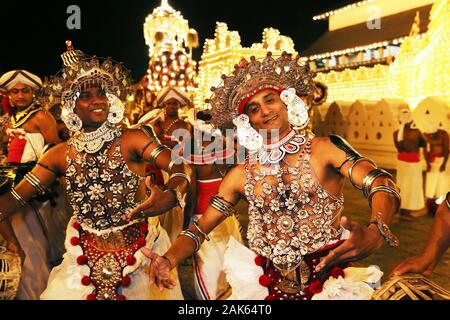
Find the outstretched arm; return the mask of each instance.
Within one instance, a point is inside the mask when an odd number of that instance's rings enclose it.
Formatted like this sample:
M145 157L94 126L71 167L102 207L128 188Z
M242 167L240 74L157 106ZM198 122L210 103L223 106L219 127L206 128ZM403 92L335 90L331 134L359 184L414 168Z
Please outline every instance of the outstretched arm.
M243 194L243 186L245 179L245 173L240 165L230 171L223 180L218 193L211 201L210 205L197 224L182 232L168 251L161 257L147 249L142 249L143 254L152 259L150 275L150 282L155 284L161 288L172 288L174 284L169 278L169 271L195 252L198 251L202 241L208 240L207 235L219 224L235 212L233 207L239 200L240 195Z
M422 274L426 276L430 276L435 268L450 245L450 191L443 202L438 208L435 216L431 231L428 237L426 245L420 255L415 257L409 258L402 262L393 269L391 276L399 276L409 272Z
M390 174L383 170L377 168L375 164L369 159L363 157L344 140L337 136L330 136L330 140L324 140L321 145L321 153L327 156L326 161L338 171L343 176L348 178L354 187L360 189L368 200L371 212L370 224L366 227L351 221L347 217L342 217L341 224L344 228L350 231L350 237L340 246L336 249L331 251L329 255L325 257L317 267L318 270L328 267L333 264L345 261L355 261L366 257L381 247L383 243L383 239L387 233L383 235L379 229L384 225L389 226L395 214L398 210L400 200L398 190ZM397 240L393 237L387 239L392 246L399 245L392 240Z

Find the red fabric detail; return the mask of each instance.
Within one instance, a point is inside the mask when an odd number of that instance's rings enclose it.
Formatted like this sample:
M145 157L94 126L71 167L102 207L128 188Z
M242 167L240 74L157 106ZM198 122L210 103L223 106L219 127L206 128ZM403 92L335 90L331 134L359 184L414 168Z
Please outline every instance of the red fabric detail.
M197 182L198 194L197 201L196 214L203 215L206 210L208 207L210 203L211 198L218 192L222 179L218 179L217 181L204 182L200 181Z
M436 155L435 155L431 152L429 152L429 159L430 163L433 163L435 161L436 157Z
M91 284L91 281L89 277L88 276L84 276L81 281L81 283L85 286L87 286Z
M73 228L79 231L80 229L80 224L78 222L74 222L72 225Z
M244 113L244 108L248 101L253 98L253 96L257 94L266 90L275 90L274 88L267 88L263 87L258 89L257 89L253 95L249 97L243 99L240 104L238 109L238 113L239 115ZM279 86L276 90L278 93L279 95L283 91L283 87Z
M123 295L118 295L117 298L117 300L126 300L126 297Z
M127 265L131 266L135 264L136 263L136 259L135 257L130 255L131 256L127 256L126 258L126 261Z
M122 282L122 286L124 287L128 287L131 283L131 279L128 275L124 277L123 276Z
M141 232L145 234L149 233L148 232L148 224L142 224L141 226L140 224L140 228L139 226Z
M318 294L318 293L322 292L323 288L323 283L319 280L314 280L309 286L310 291L314 294Z
M272 300L276 300L276 297L273 295L269 295L267 296L266 296L264 300L268 300L268 301Z
M256 256L258 257L255 257L254 261L257 266L264 266L266 263L267 259L261 256Z
M146 239L144 237L140 237L137 241L137 245L141 248L145 246L146 242Z
M268 275L261 275L259 278L259 283L261 286L268 287L272 282L272 281Z
M7 95L5 95L2 100L2 106L5 112L6 112L10 115L14 114L13 113L12 108L10 104L9 96Z
M82 255L83 256L79 256L77 259L77 263L80 265L84 265L87 264L88 260L88 258L86 256Z
M8 162L13 163L20 163L22 162L22 158L27 142L27 140L23 138L20 138L21 135L11 134L8 146Z
M72 237L70 241L71 245L74 246L78 246L79 244L79 238L77 237Z
M337 279L338 278L340 277L338 276L342 276L344 278L345 275L343 269L337 266L334 266L331 271L331 276Z
M87 300L97 300L95 295L91 294L89 294L86 299Z
M405 162L414 163L420 162L420 153L418 152L399 152L397 156L397 159Z
M164 185L164 179L161 170L153 167L152 165L148 164L146 164L145 170L146 174L152 173L155 175L156 179L156 180L155 184L160 186Z

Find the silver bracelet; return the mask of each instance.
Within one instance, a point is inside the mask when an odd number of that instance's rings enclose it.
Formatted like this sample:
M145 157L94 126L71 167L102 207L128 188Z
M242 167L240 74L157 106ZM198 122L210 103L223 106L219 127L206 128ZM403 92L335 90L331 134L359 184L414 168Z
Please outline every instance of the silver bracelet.
M370 208L372 208L372 199L375 193L380 192L386 192L388 193L395 198L396 198L398 206L397 205L396 213L399 209L401 204L401 197L400 195L393 187L389 186L381 185L383 186L378 186L372 189L368 197L369 205Z
M376 165L372 160L362 157L364 158L359 158L353 162L348 171L349 178L350 182L355 189L361 190L362 188L355 184L352 177L354 167L360 162L365 161L369 162L370 163L376 167Z
M365 178L364 178L362 186L362 190L365 197L367 198L370 193L373 184L376 179L382 176L385 176L393 180L393 178L391 174L383 169L376 168L372 170L371 170Z
M211 206L215 209L221 213L227 218L232 216L237 213L236 212L233 205L229 202L222 198L216 195L217 196L212 197L210 201Z
M27 206L27 202L20 196L14 188L10 191L11 194L19 204L21 207L25 207Z
M169 188L171 189L167 189L163 192L169 192L169 191L174 193L176 197L177 201L177 203L183 210L186 206L185 197L183 197L180 191L176 188Z
M195 249L194 251L195 253L199 251L201 243L199 237L192 232L193 231L187 230L183 230L180 234L179 236L184 236L188 237L194 241L195 243Z
M189 185L191 184L191 180L189 176L185 173L180 172L178 173L174 173L169 177L169 181L173 178L177 177L181 177L187 180L187 181Z
M156 160L157 158L163 151L168 150L169 150L166 146L162 145L158 145L151 153L150 156L149 161L153 167L157 167Z
M31 172L28 172L24 177L25 180L32 185L32 187L36 190L39 195L45 195L47 192L46 188L42 185L41 181Z
M211 240L209 236L202 230L201 229L198 224L199 223L195 222L193 224L195 227L199 232L205 239L206 241L210 241Z

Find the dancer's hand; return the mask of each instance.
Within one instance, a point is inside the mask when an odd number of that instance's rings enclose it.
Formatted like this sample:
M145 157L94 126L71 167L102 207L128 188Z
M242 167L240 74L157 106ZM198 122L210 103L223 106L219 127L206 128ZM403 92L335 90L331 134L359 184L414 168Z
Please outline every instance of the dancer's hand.
M174 192L164 192L156 185L152 184L151 177L147 177L145 181L147 189L150 191L150 196L146 200L131 211L126 214L123 218L126 220L130 220L133 216L137 215L146 217L151 216L157 216L162 214L175 207L177 203L177 200L173 193Z
M162 291L164 288L169 289L173 289L176 284L170 277L170 271L172 267L169 260L160 256L157 254L146 248L142 248L141 251L145 256L151 259L150 270L149 275L150 285L154 284Z
M416 273L421 274L425 276L431 276L432 273L436 265L436 260L423 256L417 256L413 257L407 259L403 261L394 268L390 275L391 277L396 276L400 276L406 273Z
M383 239L376 227L377 226L372 225L368 227L365 227L358 223L351 221L346 217L341 217L341 226L351 232L348 239L343 242L339 247L330 251L327 256L321 259L321 262L316 267L316 272L326 269L336 264L347 262L356 261L367 257L383 245Z

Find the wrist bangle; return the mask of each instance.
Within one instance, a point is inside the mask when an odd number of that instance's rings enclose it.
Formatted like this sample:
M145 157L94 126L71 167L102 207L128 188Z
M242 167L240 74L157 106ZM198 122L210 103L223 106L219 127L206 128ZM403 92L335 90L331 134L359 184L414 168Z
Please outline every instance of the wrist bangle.
M170 192L174 193L175 197L176 197L177 205L178 205L183 209L184 209L186 205L185 200L180 191L176 188L177 189L167 189L163 192Z
M210 237L202 230L201 229L198 224L199 223L195 222L193 224L195 227L204 238L206 241L210 241Z
M164 255L160 257L164 259L167 261L168 261L170 268L171 271L173 268L172 264L169 258Z

